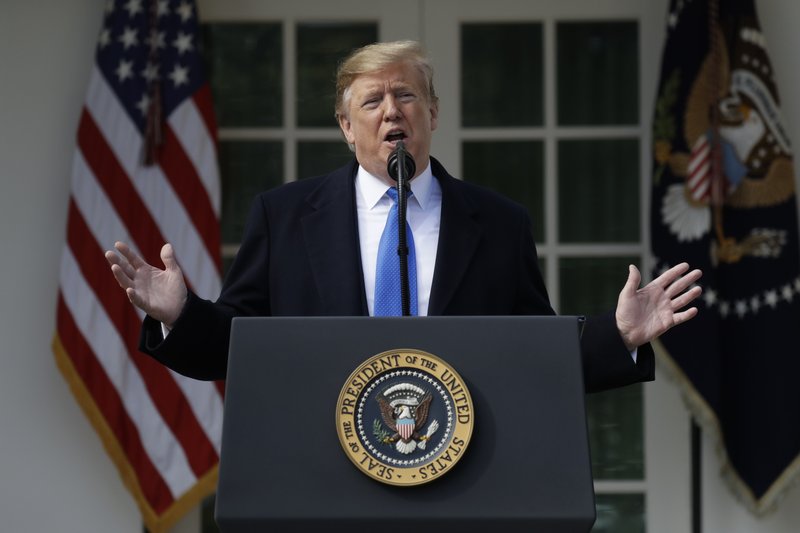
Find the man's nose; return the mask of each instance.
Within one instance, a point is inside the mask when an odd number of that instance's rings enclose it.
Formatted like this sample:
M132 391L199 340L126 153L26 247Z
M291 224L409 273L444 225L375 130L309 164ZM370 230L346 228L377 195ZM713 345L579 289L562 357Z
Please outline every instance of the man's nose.
M393 95L387 95L385 98L384 120L389 121L396 120L402 116L401 112L396 99Z

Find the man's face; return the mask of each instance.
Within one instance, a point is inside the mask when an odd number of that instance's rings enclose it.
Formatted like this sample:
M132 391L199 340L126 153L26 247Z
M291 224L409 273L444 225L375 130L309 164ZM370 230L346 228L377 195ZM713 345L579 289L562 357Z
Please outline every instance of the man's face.
M356 159L368 172L383 179L389 184L393 183L387 172L387 161L398 140L402 139L407 149L414 159L418 173L425 169L428 163L432 133L437 127L437 107L429 102L422 74L410 64L398 63L378 72L360 75L349 85L350 97L345 102L345 113L339 119L340 126L348 143L355 145Z

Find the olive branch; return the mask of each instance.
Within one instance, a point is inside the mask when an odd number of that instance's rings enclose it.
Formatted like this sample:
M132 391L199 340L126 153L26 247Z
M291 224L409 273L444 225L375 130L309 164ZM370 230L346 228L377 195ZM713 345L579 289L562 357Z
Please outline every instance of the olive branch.
M374 419L373 424L373 434L376 439L380 442L384 444L391 444L390 434L384 429L382 425L378 419Z
M676 126L673 108L677 100L680 83L680 71L675 69L664 84L656 103L656 110L653 127L654 157L658 165L654 174L654 181L657 185L667 165L672 147L672 141L676 133Z

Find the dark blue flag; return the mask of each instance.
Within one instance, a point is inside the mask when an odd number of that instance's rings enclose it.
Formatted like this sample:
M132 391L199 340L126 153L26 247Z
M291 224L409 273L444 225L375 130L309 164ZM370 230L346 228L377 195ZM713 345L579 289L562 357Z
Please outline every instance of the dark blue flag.
M654 122L654 162L651 227L656 274L683 260L704 271L698 317L663 336L657 347L679 382L696 419L720 445L723 472L735 492L757 514L771 508L800 468L800 352L797 333L800 328L800 268L792 150L782 122L773 70L768 57L753 0L671 0Z

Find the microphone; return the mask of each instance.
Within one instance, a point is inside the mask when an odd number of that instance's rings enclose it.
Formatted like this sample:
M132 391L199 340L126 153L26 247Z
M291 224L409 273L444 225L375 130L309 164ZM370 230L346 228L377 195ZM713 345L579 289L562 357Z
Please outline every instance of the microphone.
M406 204L408 188L408 180L414 177L416 166L413 158L406 149L401 139L388 157L387 170L390 176L397 184L398 254L400 273L400 291L402 316L410 316L410 290L408 268L408 252L406 233Z
M396 148L391 153L388 159L388 163L387 170L390 176L394 181L398 181L398 177L408 179L410 179L414 176L416 168L415 161L411 155L405 148L403 140L397 142ZM398 175L402 170L402 176Z

